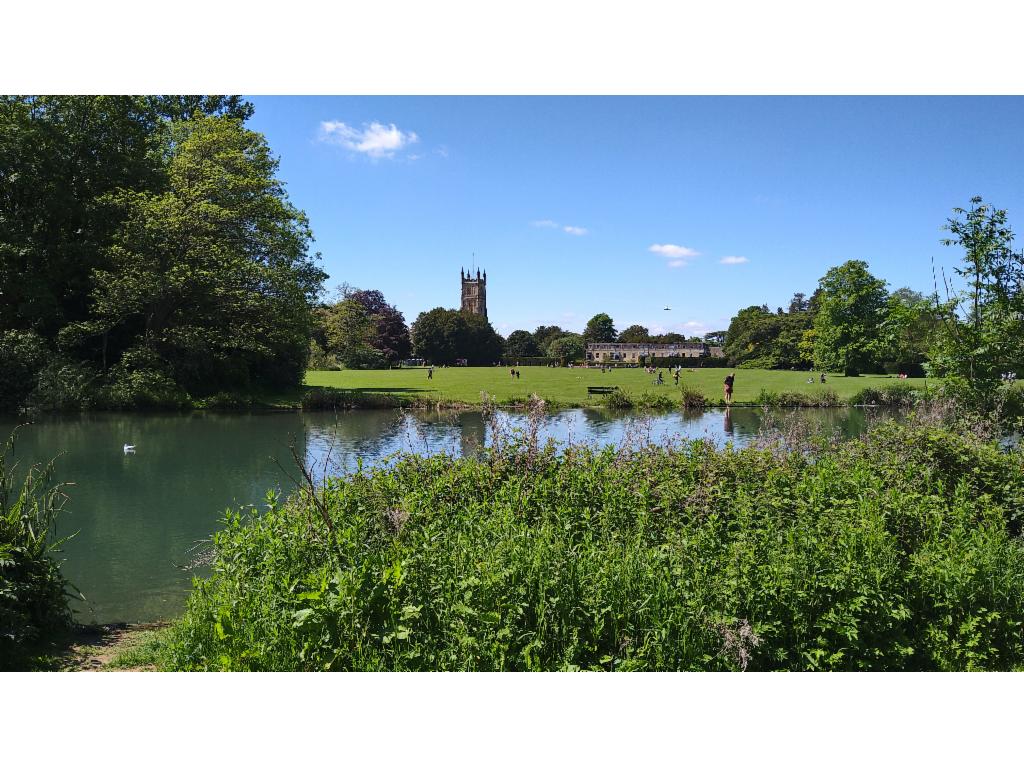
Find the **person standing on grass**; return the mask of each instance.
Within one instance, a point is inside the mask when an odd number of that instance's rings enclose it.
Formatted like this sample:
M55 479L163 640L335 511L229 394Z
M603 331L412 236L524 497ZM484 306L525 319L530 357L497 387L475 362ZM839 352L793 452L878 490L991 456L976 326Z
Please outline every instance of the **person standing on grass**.
M677 387L679 384L680 372L680 368L679 370L678 366L674 372L674 383Z
M735 376L735 373L731 373L724 378L724 395L726 404L731 404L733 392Z
M428 380L431 380L433 376L434 367L431 365L428 369Z

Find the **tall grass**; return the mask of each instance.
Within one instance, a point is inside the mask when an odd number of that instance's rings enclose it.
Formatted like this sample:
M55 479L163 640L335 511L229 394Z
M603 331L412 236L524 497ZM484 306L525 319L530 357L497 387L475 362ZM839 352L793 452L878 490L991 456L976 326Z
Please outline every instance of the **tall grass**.
M630 443L616 450L539 445L536 429L498 436L481 460L408 456L387 467L311 485L260 515L231 513L214 539L213 574L196 582L184 617L172 628L164 662L175 669L437 670L933 670L1024 668L1024 552L1019 535L1024 508L1024 465L1021 454L940 425L883 422L856 441L808 440L796 450L763 442L747 449L718 451L706 441L667 446Z
M67 601L67 585L53 556L62 542L55 538L55 522L66 500L61 486L52 484L53 464L29 467L20 481L18 464L13 463L16 431L8 439L0 454L0 669L16 669L25 665L37 647L70 627L71 616Z

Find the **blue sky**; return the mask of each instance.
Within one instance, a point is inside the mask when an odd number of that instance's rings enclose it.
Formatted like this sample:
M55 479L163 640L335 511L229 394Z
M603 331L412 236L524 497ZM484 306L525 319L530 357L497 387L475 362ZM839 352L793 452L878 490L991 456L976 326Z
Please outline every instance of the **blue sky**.
M420 311L459 304L459 269L473 262L488 271L488 317L500 333L552 324L579 331L592 314L608 311L620 330L634 323L692 335L725 328L736 311L751 304L786 305L795 290L810 294L827 269L849 259L863 259L889 286L932 290L931 258L948 269L961 254L940 244L944 220L976 194L1009 212L1011 226L1024 214L1024 99L994 98L498 97L250 97L257 111L248 126L265 134L281 161L280 174L294 203L308 214L331 286L343 283L379 290L413 322Z

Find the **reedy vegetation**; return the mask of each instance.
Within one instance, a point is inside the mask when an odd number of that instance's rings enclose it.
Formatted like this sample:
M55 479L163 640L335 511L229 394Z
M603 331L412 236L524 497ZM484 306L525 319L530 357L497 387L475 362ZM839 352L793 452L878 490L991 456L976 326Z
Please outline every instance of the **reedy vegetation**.
M175 669L492 670L893 670L1020 669L1024 664L1024 555L1019 533L1024 506L1024 465L1020 449L1010 452L950 421L952 414L935 404L911 423L877 422L862 439L844 442L786 431L742 450L718 450L702 440L656 447L632 438L617 449L539 445L535 427L512 433L495 417L491 445L482 460L401 456L385 467L311 484L286 501L270 496L264 515L231 514L213 541L213 576L197 581L185 615L172 629L162 664ZM536 418L544 406L536 400L529 407Z
M62 486L51 483L53 466L32 467L25 473L19 473L17 465L11 465L16 432L10 436L0 452L0 670L16 669L27 665L29 654L71 627L71 615L67 601L68 586L53 555L58 551L62 541L55 538L55 522L65 502Z

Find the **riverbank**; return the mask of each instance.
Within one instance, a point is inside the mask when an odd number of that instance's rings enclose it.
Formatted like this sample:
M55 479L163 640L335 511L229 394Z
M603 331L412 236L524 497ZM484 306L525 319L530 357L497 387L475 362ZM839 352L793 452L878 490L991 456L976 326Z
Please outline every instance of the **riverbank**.
M1024 493L1023 457L956 425L884 423L850 442L790 431L740 450L717 450L704 440L663 447L576 448L559 454L544 447L530 431L501 434L483 458L416 457L311 487L261 514L233 513L213 541L214 575L196 583L184 616L172 626L162 657L167 668L187 670L1006 670L1024 668L1024 552L1020 538L1020 499Z
M294 406L307 408L362 407L480 408L483 392L501 407L522 406L535 394L553 408L623 406L677 407L685 402L690 407L724 406L723 381L727 369L683 369L677 386L669 370L662 368L663 385L641 369L613 369L605 373L598 369L573 368L519 367L519 377L512 377L507 368L481 367L475 368L436 368L429 379L426 369L308 371L305 378L306 389ZM800 371L737 370L732 405L743 406L804 406L829 407L856 404L908 404L873 402L881 392L900 391L905 402L911 393L935 390L940 383L927 379L902 379L886 375L867 375L855 377L828 374L823 384L818 375ZM618 387L616 397L587 393L590 387Z
M158 671L161 655L169 637L170 621L133 624L126 623L75 625L59 638L54 638L44 647L39 648L27 665L28 671L89 672L119 671L126 672Z

